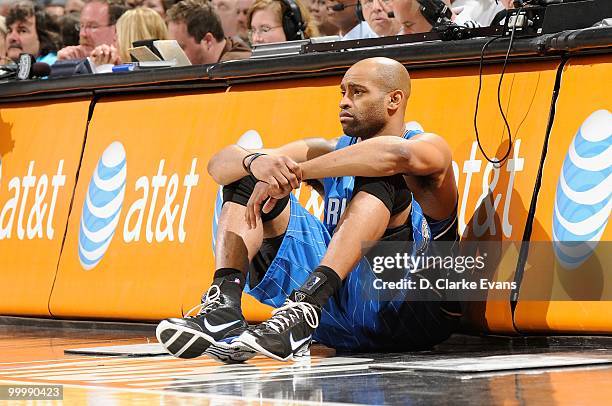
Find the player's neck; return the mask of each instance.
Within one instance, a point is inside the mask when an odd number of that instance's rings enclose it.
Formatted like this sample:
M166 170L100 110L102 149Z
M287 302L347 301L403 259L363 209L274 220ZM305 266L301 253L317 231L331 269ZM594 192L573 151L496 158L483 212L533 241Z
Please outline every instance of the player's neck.
M373 136L374 137L385 135L388 136L388 135L403 136L405 131L405 125L404 125L402 120L402 122L394 123L390 123L388 124L384 127L378 133Z

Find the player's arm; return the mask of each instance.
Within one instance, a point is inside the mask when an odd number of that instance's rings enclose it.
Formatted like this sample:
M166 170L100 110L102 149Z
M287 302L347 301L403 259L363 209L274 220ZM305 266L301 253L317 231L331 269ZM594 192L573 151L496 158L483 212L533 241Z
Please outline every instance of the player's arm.
M444 139L434 134L427 133L417 135L408 140L395 136L382 136L373 138L321 156L301 164L303 179L317 179L327 177L354 176L372 177L387 176L398 174L421 176L433 176L444 173L450 164L452 158L450 148Z
M267 154L256 158L249 167L256 178L268 183L280 182L284 184L295 179L301 181L301 172L297 163L303 162L321 156L334 150L338 139L328 140L321 138L310 138L289 143L278 148L268 149L247 150L237 145L231 145L224 148L213 156L208 164L208 172L219 185L226 185L240 179L248 174L243 165L243 160L248 165L250 158L244 159L250 154L257 152ZM297 179L296 173L300 174L300 179Z

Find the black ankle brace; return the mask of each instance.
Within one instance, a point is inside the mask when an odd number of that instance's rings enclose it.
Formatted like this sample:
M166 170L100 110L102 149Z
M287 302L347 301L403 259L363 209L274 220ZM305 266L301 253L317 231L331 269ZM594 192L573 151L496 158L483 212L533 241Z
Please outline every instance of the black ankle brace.
M326 266L318 266L313 272L302 286L298 290L294 292L294 297L296 301L303 301L312 302L322 308L327 303L328 299L338 291L342 283L341 279L334 270Z
M239 299L240 298L245 285L245 277L240 270L232 268L220 268L214 273L213 284L218 286L223 294L226 294Z

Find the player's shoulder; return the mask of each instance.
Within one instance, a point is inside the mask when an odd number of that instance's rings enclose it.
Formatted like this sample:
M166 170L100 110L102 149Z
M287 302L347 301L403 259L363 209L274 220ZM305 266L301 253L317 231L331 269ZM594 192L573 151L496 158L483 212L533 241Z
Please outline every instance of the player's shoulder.
M440 135L437 134L432 132L419 132L410 137L410 140L417 140L429 142L440 145L448 146L448 143L445 138Z

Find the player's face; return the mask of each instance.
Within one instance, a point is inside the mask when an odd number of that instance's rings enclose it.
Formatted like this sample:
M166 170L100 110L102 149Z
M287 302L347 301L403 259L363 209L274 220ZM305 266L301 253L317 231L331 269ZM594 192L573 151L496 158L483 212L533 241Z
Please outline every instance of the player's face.
M378 135L381 130L385 127L389 118L386 110L385 103L386 93L380 89L368 75L368 70L361 67L353 66L345 75L340 85L342 96L339 107L340 111L339 115L341 124L346 135L366 139Z

